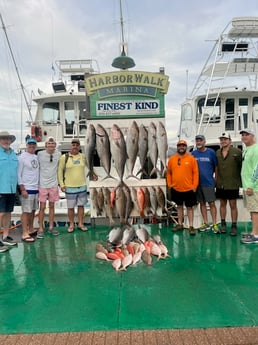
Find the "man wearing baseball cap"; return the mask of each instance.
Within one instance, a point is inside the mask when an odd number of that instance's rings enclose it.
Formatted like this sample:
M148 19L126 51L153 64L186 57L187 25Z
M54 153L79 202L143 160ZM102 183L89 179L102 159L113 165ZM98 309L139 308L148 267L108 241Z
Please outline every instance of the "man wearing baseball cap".
M220 209L221 225L220 230L223 235L227 233L226 221L227 201L229 201L230 208L232 224L231 225L230 236L237 236L237 221L238 217L237 200L239 197L239 189L241 186L241 176L242 154L241 150L231 145L231 137L229 133L223 132L219 138L221 148L216 151L217 161L218 159L218 171L216 183L216 196L220 201Z
M185 204L187 211L187 215L189 223L189 234L194 236L196 232L193 226L193 207L197 204L195 192L197 188L199 180L199 176L197 163L193 156L187 152L187 142L184 140L179 140L177 144L177 153L171 156L168 162L167 177L167 185L170 193L170 197L177 205L178 220L178 224L174 227L172 231L180 231L184 229L183 222L184 219L183 206Z
M250 213L252 222L252 231L249 235L244 238L240 241L245 244L258 244L258 146L255 140L255 134L253 130L249 128L247 128L240 131L242 141L245 146L243 153L242 165L241 174L243 190L244 204L247 209Z

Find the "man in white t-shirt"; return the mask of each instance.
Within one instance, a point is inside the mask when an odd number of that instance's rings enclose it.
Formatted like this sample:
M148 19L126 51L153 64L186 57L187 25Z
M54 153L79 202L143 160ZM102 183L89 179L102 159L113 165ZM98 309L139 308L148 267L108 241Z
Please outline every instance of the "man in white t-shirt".
M39 175L39 167L38 158L35 153L37 144L36 140L33 138L28 138L26 144L26 152L24 152L19 156L18 173L18 183L20 188L21 194L21 200L22 214L21 218L22 226L22 240L29 243L36 241L31 235L35 233L33 226L35 213L38 207L38 197Z
M49 233L55 236L59 235L59 232L54 227L54 220L55 202L59 200L59 192L57 175L57 171L59 159L61 154L56 149L56 140L52 137L50 137L46 140L45 145L46 149L38 152L39 170L39 200L40 204L39 217L39 230L36 238L44 238L44 227L43 225L46 206L48 200L49 214L49 222L48 233Z

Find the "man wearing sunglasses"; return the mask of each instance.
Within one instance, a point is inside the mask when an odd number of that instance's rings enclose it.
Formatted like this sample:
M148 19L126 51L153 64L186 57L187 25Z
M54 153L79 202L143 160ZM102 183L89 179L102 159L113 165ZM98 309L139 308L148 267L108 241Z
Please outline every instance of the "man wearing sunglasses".
M189 224L189 234L195 236L196 232L193 226L193 207L197 204L195 192L197 188L199 180L198 165L196 161L192 155L187 152L187 142L184 140L179 140L177 144L177 153L171 156L168 162L167 177L167 184L171 200L177 204L178 224L171 230L174 232L183 230L184 228L183 222L184 218L183 206L185 203Z
M39 217L39 230L36 237L40 239L44 237L44 216L47 202L48 200L49 214L49 220L48 233L55 236L59 235L58 230L54 228L54 222L55 202L59 200L59 192L57 175L57 171L59 159L61 154L57 151L56 147L57 143L53 137L50 137L46 140L45 145L46 149L38 152L39 170L39 200L40 204Z

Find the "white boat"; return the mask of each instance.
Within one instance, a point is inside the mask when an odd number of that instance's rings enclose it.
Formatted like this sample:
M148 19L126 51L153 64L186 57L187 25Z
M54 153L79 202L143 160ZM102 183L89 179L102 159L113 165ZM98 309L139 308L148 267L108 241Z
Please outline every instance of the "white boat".
M237 147L241 147L241 143L239 131L244 128L253 128L257 134L258 128L258 63L258 17L237 17L232 20L220 34L213 47L192 90L190 97L182 104L180 125L178 137L187 140L190 146L194 146L194 139L196 134L201 134L205 135L207 145L215 149L219 147L219 142L218 137L225 131L231 134L232 144Z
M28 121L29 132L28 134L37 140L37 148L42 150L45 146L45 140L50 136L54 137L58 144L58 148L61 152L65 152L69 150L71 139L75 137L81 139L81 145L83 150L85 136L87 125L87 120L90 116L89 103L89 99L85 90L85 77L89 75L99 73L99 67L96 60L88 59L83 60L62 60L56 61L56 68L58 72L58 80L52 83L52 93L46 93L42 90L38 90L38 96L32 99L36 104L36 114L32 121ZM21 149L25 148L25 142L21 145Z

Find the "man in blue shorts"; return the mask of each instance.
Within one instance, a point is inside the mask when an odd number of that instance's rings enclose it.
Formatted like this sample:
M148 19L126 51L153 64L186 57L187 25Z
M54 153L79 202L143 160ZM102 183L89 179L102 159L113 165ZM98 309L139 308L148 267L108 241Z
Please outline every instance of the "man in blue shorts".
M217 215L217 211L215 203L216 199L215 190L215 184L217 173L217 159L216 154L214 150L206 147L206 140L204 135L199 134L195 138L196 146L196 150L193 151L192 154L196 159L198 163L199 173L199 185L197 189L197 201L200 202L200 208L203 219L203 223L199 230L200 232L212 230L215 233L219 235L220 231L216 221ZM208 223L208 219L206 203L209 204L212 221L211 227Z
M17 185L17 181L18 159L14 151L10 146L16 139L15 135L11 135L6 131L2 131L0 134L0 225L3 229L3 238L0 242L0 253L8 251L8 246L13 246L17 244L9 234L9 230L11 221L11 213L14 208L16 191Z

